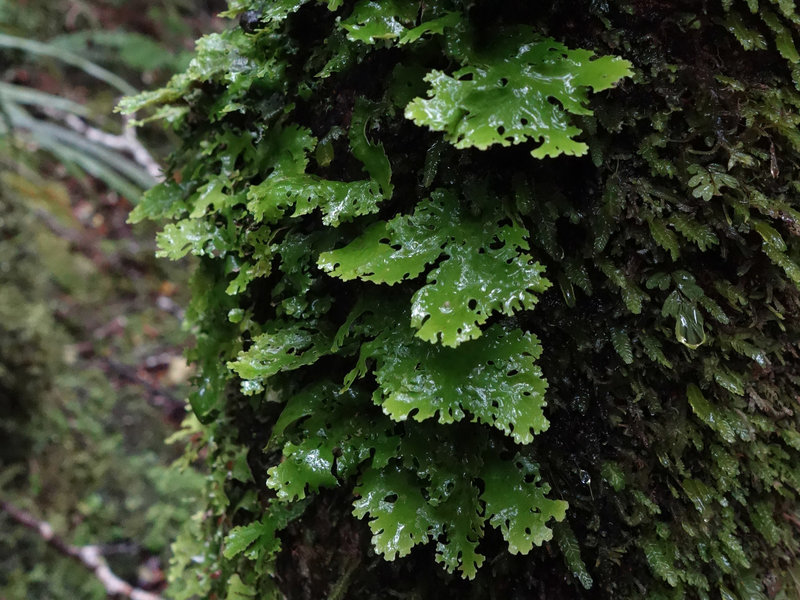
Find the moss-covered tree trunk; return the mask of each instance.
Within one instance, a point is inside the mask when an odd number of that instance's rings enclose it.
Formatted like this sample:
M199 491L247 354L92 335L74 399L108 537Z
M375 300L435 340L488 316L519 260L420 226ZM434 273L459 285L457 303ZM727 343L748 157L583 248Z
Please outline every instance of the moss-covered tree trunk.
M503 2L449 0L368 2L232 0L230 30L201 39L194 64L167 87L126 102L129 111L154 107L183 137L168 182L149 192L133 217L169 221L159 239L164 256L200 255L190 316L198 339L193 355L201 369L191 406L202 424L189 427L211 468L207 509L179 540L172 576L174 597L399 598L659 598L789 599L797 596L800 474L799 392L800 160L800 57L795 47L800 17L792 2L775 0Z

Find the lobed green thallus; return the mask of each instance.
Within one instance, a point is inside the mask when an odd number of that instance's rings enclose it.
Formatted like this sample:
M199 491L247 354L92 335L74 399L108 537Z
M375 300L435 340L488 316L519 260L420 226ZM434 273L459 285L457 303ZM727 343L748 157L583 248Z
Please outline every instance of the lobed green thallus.
M712 3L578 2L579 8L556 2L231 0L226 15L243 23L202 39L189 69L162 89L122 101L125 113L149 109L182 137L167 180L146 194L131 216L166 222L158 241L164 257L199 256L187 322L197 341L191 355L200 369L191 403L210 468L208 508L178 541L171 577L173 597L313 597L314 593L377 599L389 587L399 597L454 595L569 598L789 598L796 591L800 479L798 324L800 261L797 167L800 151L797 55L792 29L800 20L792 2L755 0ZM363 528L347 514L368 521L373 550L395 566L381 565L362 543ZM303 574L304 554L328 560L326 573ZM422 569L433 559L445 568L407 585L409 569ZM770 62L752 57L759 52L781 57Z

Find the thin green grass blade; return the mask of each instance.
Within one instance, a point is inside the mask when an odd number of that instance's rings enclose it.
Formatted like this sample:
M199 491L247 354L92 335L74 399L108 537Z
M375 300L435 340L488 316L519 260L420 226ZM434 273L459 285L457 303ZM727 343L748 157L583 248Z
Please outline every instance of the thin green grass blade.
M0 33L0 48L5 48L21 50L35 55L53 58L80 69L89 75L108 84L128 96L137 94L138 90L114 73L78 55L64 49L55 47L46 43Z

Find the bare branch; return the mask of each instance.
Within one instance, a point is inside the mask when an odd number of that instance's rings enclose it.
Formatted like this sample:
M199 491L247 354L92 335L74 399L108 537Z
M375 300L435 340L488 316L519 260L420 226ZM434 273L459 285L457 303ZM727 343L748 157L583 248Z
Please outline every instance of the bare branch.
M162 169L157 162L140 142L136 136L135 129L126 121L122 135L111 134L91 126L75 115L64 113L63 120L69 127L89 140L98 143L111 149L129 153L135 162L157 181L163 181Z
M162 600L161 596L134 587L113 573L102 555L100 547L92 545L78 547L68 543L56 535L49 523L37 519L32 515L21 509L5 501L0 501L0 509L18 523L35 532L53 548L63 555L73 558L93 573L104 587L108 596L114 596L128 598L132 600Z

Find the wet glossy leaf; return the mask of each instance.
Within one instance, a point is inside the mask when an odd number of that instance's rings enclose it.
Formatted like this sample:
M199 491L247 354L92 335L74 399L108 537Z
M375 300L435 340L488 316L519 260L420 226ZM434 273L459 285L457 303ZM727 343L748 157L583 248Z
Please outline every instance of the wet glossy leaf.
M775 34L775 44L782 57L793 64L800 62L800 54L795 46L791 30L782 24L778 17L774 13L767 9L764 9L759 12L764 21ZM794 9L792 8L789 13L794 15Z
M533 308L537 301L536 293L544 291L551 284L540 275L544 269L527 254L529 248L524 229L515 223L501 225L499 216L472 216L451 194L436 192L430 200L421 202L413 215L398 217L387 223L378 223L349 245L320 255L319 264L322 269L344 280L359 278L378 283L393 284L421 273L426 266L444 255L446 259L427 275L427 283L412 298L411 322L422 339L452 347L481 335L480 326L496 311L510 316L516 311Z
M247 350L240 353L235 361L229 362L227 366L243 379L255 382L262 382L281 371L290 371L313 363L330 351L331 337L315 328L313 324L294 321L277 321L271 323L266 332L259 335L253 339L253 345Z
M601 474L604 479L617 493L625 488L625 476L618 464L609 461L604 463L601 468Z
M753 225L755 229L763 239L764 244L770 246L779 252L784 252L786 249L786 244L779 232L774 228L764 221L753 219Z
M662 346L658 339L648 334L640 334L639 340L647 356L653 361L658 363L667 368L672 368L672 363L667 359Z
M626 364L632 364L634 359L633 354L633 350L631 342L626 332L620 329L615 329L611 331L611 339L614 349Z
M444 530L448 540L436 542L436 561L444 565L449 573L459 569L465 578L473 579L486 558L476 550L483 535L483 529L485 518L481 513L479 501L479 489L467 482L460 482L446 502L438 507L437 514L445 523Z
M631 74L630 65L627 61L611 57L595 58L591 51L570 49L552 39L538 39L532 31L519 30L506 33L490 45L491 51L468 57L468 65L450 75L440 71L432 71L425 78L431 86L428 99L417 98L406 108L406 116L417 123L445 133L447 138L458 148L476 147L483 150L494 144L506 146L531 140L543 142L531 153L538 158L563 154L582 155L588 146L573 139L582 132L570 122L568 114L581 115L592 114L586 105L588 99L587 88L591 87L596 92L610 88L620 79Z
M351 149L354 157L364 164L364 169L373 181L377 182L384 199L391 199L393 192L393 187L391 183L391 165L382 144L378 143L373 143L369 140L367 131L370 121L385 111L385 107L378 104L372 104L361 98L356 101L352 116L349 136Z
M195 219L203 217L211 210L218 212L236 203L236 198L226 192L226 188L230 188L230 182L224 177L216 177L211 179L199 188L196 195L191 198L192 204L192 210L188 217Z
M268 487L277 491L277 498L281 501L292 501L305 498L307 489L311 493L315 493L322 487L335 487L339 481L332 473L334 458L332 448L322 445L323 440L319 438L312 438L307 444L295 445L290 442L283 447L284 460L278 465L269 469Z
M677 259L680 253L678 239L674 232L668 229L664 224L657 220L653 220L649 223L651 233L654 239L659 245L670 253L673 261Z
M436 417L442 424L463 420L468 414L471 419L496 427L519 443L530 443L535 435L548 428L548 423L543 413L546 382L534 362L542 352L537 337L517 330L507 331L494 325L479 339L464 344L457 349L434 346L415 339L401 326L362 346L362 362L368 357L377 361L374 375L380 386L376 399L388 415L396 420L404 420L410 416L419 421Z
M445 27L453 27L460 22L461 17L458 13L450 12L428 19L415 26L420 10L420 4L413 0L392 0L380 2L372 0L362 0L355 5L351 14L339 24L348 32L348 39L369 44L375 44L380 41L395 42L401 45L414 42L427 34L443 34ZM427 17L431 8L438 13L434 3L426 13Z
M499 461L487 464L483 472L485 488L481 498L486 504L486 514L490 516L490 523L499 529L508 544L509 552L513 554L527 554L534 545L538 546L552 538L553 532L547 525L550 520L561 521L565 518L567 503L560 500L552 500L545 497L549 490L548 484L541 484L537 466L519 456L513 461Z
M679 575L674 563L674 549L667 541L650 538L642 543L642 547L647 561L655 574L672 586L676 586L679 581Z
M714 378L717 383L730 392L739 396L744 396L744 383L741 376L729 370L720 368L714 374Z
M201 256L231 247L232 241L228 232L217 227L215 223L202 219L185 219L176 223L171 223L165 226L164 230L157 235L158 250L157 256L169 258L175 260L182 258L188 254Z
M450 28L454 28L461 22L462 18L461 14L456 12L448 12L443 15L426 21L402 34L399 40L400 45L412 43L429 34L444 34L446 29Z
M143 194L138 204L129 217L129 222L138 223L145 219L164 219L175 217L187 208L183 200L184 191L176 182L167 181L158 184Z
M736 439L736 435L733 428L725 416L719 409L706 399L701 390L695 384L690 384L687 389L687 397L694 413L707 425L718 433L727 443L733 443Z
M580 547L574 533L568 523L564 522L555 524L553 528L555 538L562 553L566 564L573 576L580 582L584 589L591 589L593 584L593 580L587 569L585 564L581 557Z
M364 234L343 248L321 254L318 263L322 269L345 281L357 278L378 283L393 285L408 278L414 278L442 254L442 245L446 243L444 205L430 201L422 201L413 215L397 217L389 222L379 222L367 229Z
M292 216L297 217L311 213L318 209L322 212L322 223L335 226L344 221L349 221L356 217L377 212L379 202L383 199L376 184L370 181L345 182L325 180L311 175L280 176L276 175L265 183L252 188L249 195L252 205L261 205L256 211L266 207L281 212L290 206L295 204L295 210Z
M767 42L763 34L758 31L747 26L741 14L736 11L730 11L727 16L725 21L725 25L731 33L733 33L738 40L746 50L751 50L755 49L764 50L767 48Z
M295 127L286 127L274 136L272 142L278 149L273 173L261 183L251 187L247 194L248 208L260 221L275 222L291 207L295 207L293 218L321 210L323 224L337 226L340 222L351 220L355 217L376 212L380 201L391 196L392 188L390 183L391 169L381 145L372 145L366 138L367 107L363 103L355 113L351 137L354 155L363 161L368 172L377 179L349 182L327 180L305 172L309 161L308 154L316 145L316 141L306 129Z
M509 316L520 310L531 310L538 301L537 295L551 286L541 275L545 269L529 255L524 253L528 248L524 230L515 226L498 227L493 225L481 227L480 234L476 226L472 233L466 225L460 229L465 234L476 233L476 240L466 239L461 243L454 239L444 248L448 258L427 275L427 284L412 297L411 324L419 330L417 335L424 340L454 347L463 342L481 336L480 328L495 311ZM472 245L477 240L485 240L480 246ZM499 249L495 244L503 244Z
M778 544L781 538L780 531L773 518L774 511L774 507L770 506L768 502L762 501L750 504L748 512L751 522L757 531L767 540L770 545L774 546Z
M692 195L696 198L701 198L706 201L710 201L712 197L721 195L724 187L735 189L739 187L738 182L733 176L727 174L720 165L712 164L707 168L693 163L687 170L693 176L689 179L688 184L692 189Z
M782 268L786 274L796 285L800 285L800 265L788 257L786 253L779 251L776 246L763 242L762 247L765 254L769 257L772 262Z
M195 55L185 72L175 75L166 86L157 90L144 92L136 96L123 99L119 106L120 113L129 114L156 106L177 103L190 94L193 87L199 83L211 81L220 81L228 86L226 96L229 102L247 91L251 84L257 80L262 88L272 86L276 89L282 87L283 71L283 63L274 59L266 59L252 49L245 33L240 30L231 30L207 35L198 40ZM172 112L163 110L156 114L161 117L168 117ZM292 4L302 4L293 0L287 1Z
M231 530L225 540L225 545L223 554L227 558L232 558L242 553L255 544L259 546L258 551L269 553L276 551L280 548L280 542L275 535L276 523L266 515L261 521L257 521L245 526L236 527Z
M400 467L390 466L381 470L368 469L354 492L359 497L354 503L354 515L359 518L370 516L369 526L373 534L372 542L377 552L389 560L408 555L414 546L428 542L429 538L437 529L437 522L433 509L424 497L416 478Z
M641 313L644 301L650 299L630 278L626 276L622 269L615 268L610 261L602 260L598 260L598 267L619 290L623 300L629 311L634 314Z
M322 487L336 487L341 479L353 474L358 466L369 460L374 468L383 468L396 453L399 440L391 431L392 425L377 412L369 412L369 399L350 391L340 393L333 384L327 383L306 389L289 400L273 430L271 442L283 441L283 461L269 469L268 487L275 490L280 501L289 502L306 497L307 492L316 492Z
M679 214L673 214L670 220L670 224L688 240L694 243L703 251L719 243L717 236L708 227L692 217L678 213Z
M391 0L380 2L372 0L360 0L355 6L350 16L341 22L341 26L347 30L349 40L373 44L380 40L396 40L413 26L419 11L419 4L412 0Z

